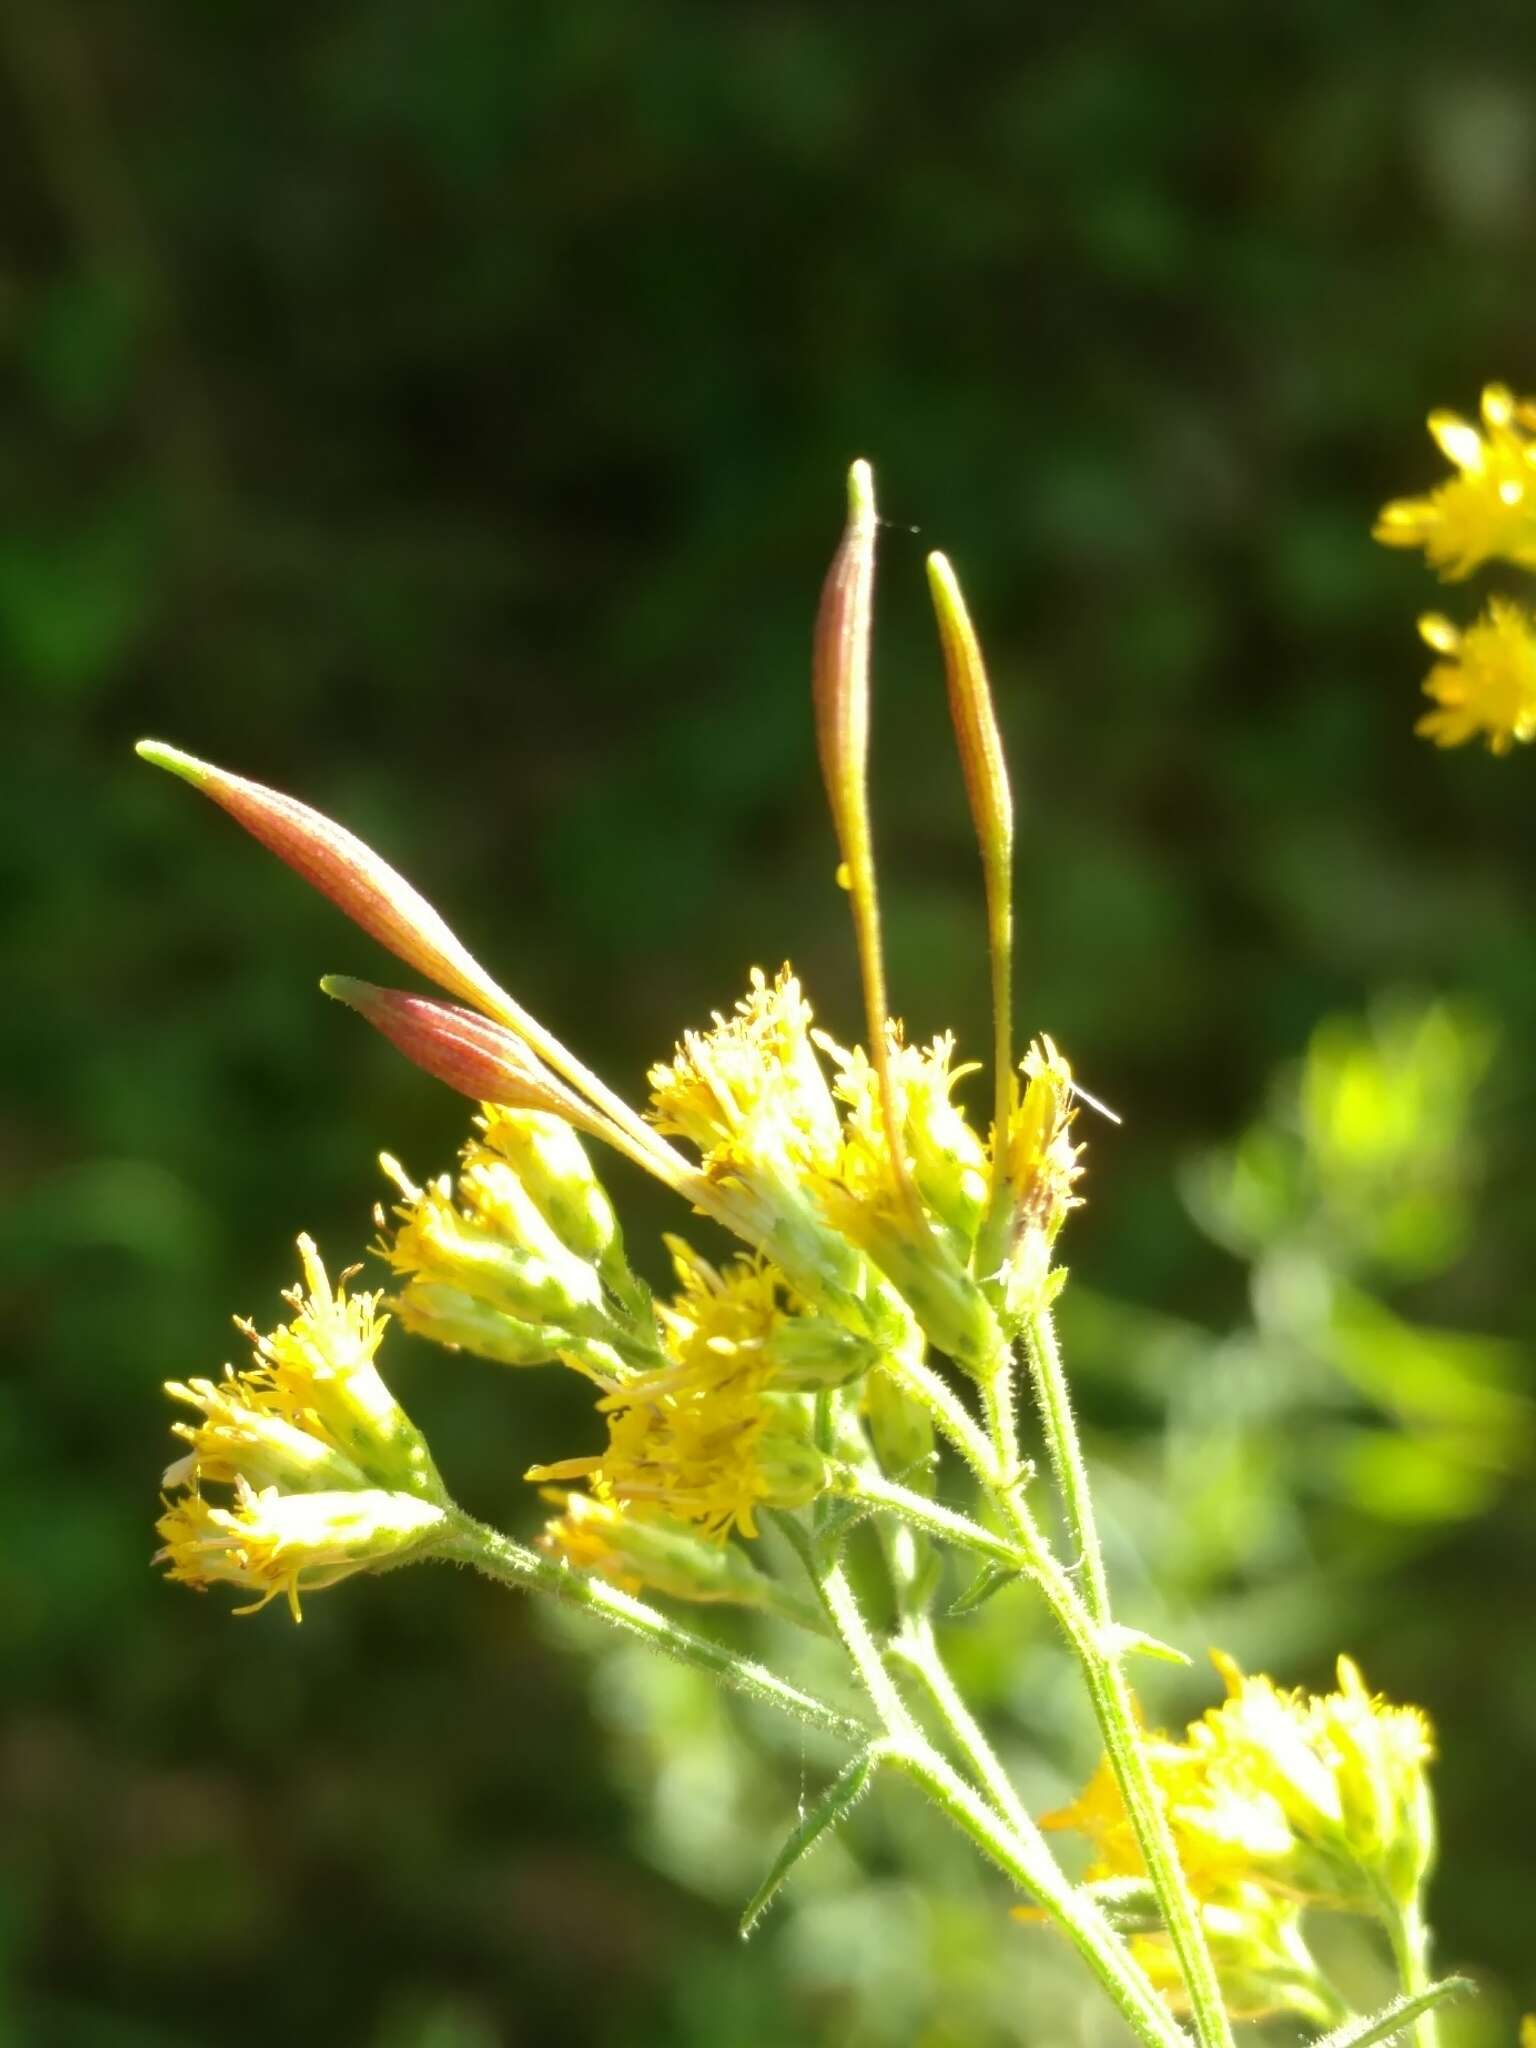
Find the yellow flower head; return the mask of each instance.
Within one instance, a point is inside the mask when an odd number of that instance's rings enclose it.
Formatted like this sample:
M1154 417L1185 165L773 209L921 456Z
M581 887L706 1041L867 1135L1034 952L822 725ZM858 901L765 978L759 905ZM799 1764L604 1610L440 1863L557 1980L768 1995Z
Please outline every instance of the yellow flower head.
M716 1012L712 1031L686 1034L672 1060L651 1069L653 1119L662 1132L687 1137L710 1167L749 1169L768 1159L800 1168L828 1164L838 1145L838 1117L810 1037L811 1009L787 965L770 985L761 969L752 969L749 990L728 1019Z
M1051 1269L1054 1242L1068 1213L1082 1202L1074 1190L1082 1171L1081 1149L1070 1136L1076 1116L1076 1092L1070 1066L1047 1035L1031 1044L1020 1068L1026 1086L1015 1096L1004 1132L993 1132L995 1199L978 1248L978 1269L983 1279L999 1288L1008 1316L1015 1319L1051 1302L1066 1276L1062 1269Z
M1422 687L1439 707L1422 715L1415 730L1442 747L1455 746L1482 735L1494 754L1508 753L1515 741L1527 742L1536 737L1536 618L1514 602L1494 597L1477 623L1463 631L1444 615L1430 613L1419 620L1420 636L1442 659L1435 664Z
M631 1378L599 1404L608 1421L609 1444L601 1455L534 1467L527 1476L537 1481L588 1479L594 1496L632 1509L641 1503L721 1541L735 1528L748 1537L756 1536L755 1512L759 1506L804 1506L826 1483L825 1462L811 1440L811 1414L804 1395L777 1391L773 1340L787 1319L787 1293L782 1278L760 1260L741 1257L721 1273L677 1240L669 1239L682 1291L660 1311L669 1365Z
M348 1294L343 1284L332 1288L314 1243L305 1235L298 1243L308 1294L296 1289L287 1297L295 1311L290 1321L265 1336L243 1323L238 1324L254 1345L253 1366L241 1373L228 1368L222 1381L168 1382L167 1391L199 1412L202 1420L172 1425L189 1448L164 1475L167 1486L244 1482L255 1488L277 1487L288 1493L376 1485L439 1498L442 1486L421 1436L385 1386L373 1361L389 1318L378 1313L378 1294Z
M300 1593L322 1590L359 1571L386 1569L420 1555L445 1528L447 1519L443 1506L408 1494L373 1489L284 1494L273 1488L258 1491L237 1478L232 1505L222 1508L191 1492L168 1505L156 1528L164 1544L155 1561L168 1563L171 1579L201 1591L216 1583L226 1583L258 1596L237 1613L254 1612L282 1593L286 1597L295 1622L301 1620Z
M834 1092L843 1109L840 1146L833 1161L812 1177L815 1198L828 1225L865 1255L896 1291L922 1330L934 1344L967 1366L977 1368L996 1355L997 1333L990 1308L969 1269L971 1247L987 1196L983 1147L950 1097L954 1085L970 1068L951 1069L953 1038L945 1036L926 1049L906 1045L899 1022L886 1024L886 1055L901 1161L894 1159L878 1069L861 1047L846 1049L824 1032L815 1036L836 1070ZM899 1341L899 1330L891 1328L888 1341Z
M1526 568L1536 565L1536 403L1516 399L1505 386L1494 384L1483 389L1480 428L1446 410L1429 415L1429 430L1457 474L1425 496L1393 501L1382 509L1373 532L1375 539L1389 546L1423 547L1428 561L1447 580L1461 580L1490 559L1501 558Z
M737 1544L703 1541L694 1527L644 1504L624 1509L610 1499L549 1488L548 1496L562 1511L547 1523L538 1547L578 1570L593 1573L631 1593L648 1589L673 1598L697 1602L760 1605L771 1588Z
M661 1132L683 1136L698 1149L707 1176L730 1190L737 1208L750 1222L754 1241L771 1254L803 1297L839 1316L851 1328L867 1334L871 1321L858 1254L823 1219L805 1184L809 1175L828 1169L837 1156L839 1133L837 1110L812 1042L809 1007L787 965L771 985L759 968L752 971L750 988L729 1019L717 1013L712 1031L686 1034L671 1060L651 1069L652 1120Z
M896 1103L896 1123L906 1149L908 1168L927 1209L968 1251L988 1195L984 1146L951 1098L956 1083L976 1069L974 1063L954 1068L954 1035L945 1033L926 1048L906 1045L899 1022L887 1023L890 1083ZM829 1176L857 1201L888 1207L897 1200L897 1173L890 1155L877 1072L862 1048L845 1049L824 1032L814 1034L836 1069L834 1094L844 1106L841 1149Z
M244 1373L227 1369L222 1381L168 1382L171 1395L199 1412L199 1420L172 1426L189 1448L165 1473L165 1485L187 1490L167 1505L157 1528L164 1545L157 1555L174 1580L202 1589L223 1581L258 1594L255 1607L284 1591L298 1620L300 1590L318 1590L355 1571L406 1561L444 1525L447 1498L427 1447L378 1374L374 1359L388 1319L378 1314L378 1297L331 1286L312 1240L302 1236L299 1245L308 1292L292 1291L292 1320L263 1337L242 1323L254 1346L254 1364ZM232 1489L229 1505L215 1504L202 1493L208 1484Z

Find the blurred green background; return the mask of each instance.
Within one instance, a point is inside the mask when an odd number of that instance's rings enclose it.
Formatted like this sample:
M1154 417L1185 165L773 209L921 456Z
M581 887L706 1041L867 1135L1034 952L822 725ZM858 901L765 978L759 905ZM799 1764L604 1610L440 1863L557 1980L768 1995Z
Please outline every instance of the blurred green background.
M1534 762L1435 752L1411 736L1429 578L1367 540L1377 503L1438 475L1421 416L1496 377L1536 388L1536 22L1525 4L884 6L334 0L326 7L10 0L0 17L3 689L4 1380L0 1380L0 2040L120 2048L304 2040L396 2048L781 2048L789 2042L971 2048L1119 2041L1080 1977L895 1790L882 1789L744 1950L733 1917L829 1756L685 1684L464 1578L409 1572L245 1621L161 1584L146 1566L168 1412L158 1382L235 1356L230 1311L274 1319L302 1226L338 1265L363 1252L382 1145L422 1172L450 1163L464 1110L315 992L321 971L379 972L381 956L211 810L131 757L147 732L297 792L352 824L411 874L528 1004L626 1090L677 1033L791 955L833 1030L857 1030L857 990L809 733L807 637L852 455L874 458L889 517L878 630L878 812L896 1006L914 1032L987 1039L979 894L920 571L929 545L955 558L986 641L1020 798L1023 1023L1052 1031L1126 1125L1097 1127L1064 1318L1098 1451L1127 1618L1318 1683L1341 1646L1442 1729L1441 1954L1489 1987L1457 2042L1507 2042L1531 1978L1536 1711L1529 1335L1536 1298ZM582 1390L400 1343L392 1376L468 1505L527 1530L524 1464L580 1447ZM1005 1596L956 1637L1033 1799L1055 1800L1093 1760L1085 1720L1030 1603ZM637 1246L680 1219L625 1171L613 1177ZM1194 1713L1213 1693L1203 1666L1150 1683L1155 1713ZM915 1841L935 1878L925 1899L901 1872Z

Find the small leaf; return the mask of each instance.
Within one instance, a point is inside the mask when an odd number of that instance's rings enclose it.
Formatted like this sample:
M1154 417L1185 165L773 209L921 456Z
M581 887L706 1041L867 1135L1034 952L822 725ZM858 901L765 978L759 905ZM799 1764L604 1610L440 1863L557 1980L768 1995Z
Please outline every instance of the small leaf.
M1400 1997L1374 2015L1350 2020L1314 2043L1312 2048L1371 2048L1394 2039L1421 2015L1445 2003L1473 1994L1476 1987L1469 1978L1452 1977L1437 1981L1419 1993Z
M828 1789L816 1805L806 1812L778 1855L768 1873L742 1915L739 1932L746 1939L796 1863L813 1847L823 1833L844 1820L867 1788L881 1753L876 1745L854 1759Z
M1020 1577L1020 1573L1011 1567L1000 1562L989 1562L984 1564L969 1586L947 1610L949 1617L959 1618L975 1612L997 1592Z
M1192 1661L1186 1653L1143 1631L1116 1623L1108 1630L1108 1649L1112 1656L1141 1655L1159 1661L1186 1666Z
M1164 1925L1155 1889L1147 1878L1130 1876L1099 1879L1085 1883L1083 1887L1099 1905L1114 1928L1122 1934L1157 1931Z

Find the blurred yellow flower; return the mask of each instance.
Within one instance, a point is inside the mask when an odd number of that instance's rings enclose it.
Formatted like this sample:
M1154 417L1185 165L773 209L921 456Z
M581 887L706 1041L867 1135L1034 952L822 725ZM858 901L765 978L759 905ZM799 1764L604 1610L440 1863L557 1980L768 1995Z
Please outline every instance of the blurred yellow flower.
M1403 1910L1412 1905L1433 1858L1434 1834L1426 1767L1434 1751L1428 1721L1413 1707L1397 1707L1369 1694L1352 1659L1338 1660L1339 1691L1323 1696L1279 1689L1267 1676L1246 1676L1229 1656L1215 1652L1229 1697L1189 1726L1184 1741L1150 1740L1149 1758L1190 1884L1199 1898L1219 1897L1233 1884L1256 1883L1288 1897L1344 1910L1375 1911L1385 1896ZM1076 1802L1042 1821L1047 1828L1076 1828L1094 1843L1093 1879L1141 1875L1144 1868L1113 1777L1105 1761Z
M1482 734L1494 754L1507 753L1515 741L1527 742L1536 737L1536 618L1517 603L1494 597L1477 623L1463 630L1442 614L1427 614L1418 622L1421 637L1442 659L1433 666L1423 688L1439 707L1422 715L1415 730L1442 747L1456 746Z
M1208 1940L1226 2010L1234 2019L1256 2019L1287 2011L1326 2025L1335 2015L1324 1982L1307 1946L1302 1923L1303 1904L1237 1873L1235 1862L1199 1828L1184 1824L1184 1802L1200 1797L1200 1760L1179 1744L1153 1738L1147 1746L1154 1779L1173 1826L1174 1842ZM1145 1866L1113 1772L1105 1758L1075 1803L1042 1819L1045 1829L1074 1829L1088 1836L1095 1854L1085 1876L1091 1885L1145 1877ZM1138 1963L1176 2011L1188 2011L1184 1978L1170 1937L1158 1927L1133 1931L1130 1946ZM1245 1818L1256 1849L1274 1845L1274 1836L1264 1837L1267 1815L1255 1812Z
M1536 402L1516 399L1506 386L1491 383L1481 395L1481 428L1446 410L1429 414L1429 431L1458 473L1425 496L1392 501L1383 508L1372 531L1375 539L1389 546L1423 547L1428 561L1447 580L1461 580L1487 561L1498 557L1527 568L1536 564Z

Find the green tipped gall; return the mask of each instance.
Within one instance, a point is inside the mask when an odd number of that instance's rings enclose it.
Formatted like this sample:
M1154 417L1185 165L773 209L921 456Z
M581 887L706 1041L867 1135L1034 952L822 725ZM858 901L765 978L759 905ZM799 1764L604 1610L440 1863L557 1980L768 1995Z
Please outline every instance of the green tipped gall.
M352 977L332 975L321 978L322 992L357 1012L412 1063L456 1091L478 1102L542 1111L607 1134L599 1118L548 1071L517 1036L477 1011L399 990L387 989Z
M900 1200L915 1220L920 1220L919 1202L900 1142L899 1119L886 1040L887 998L868 792L871 644L878 520L872 471L868 461L856 460L849 470L847 517L843 534L824 583L813 636L812 691L818 752L842 862L839 878L849 892L872 1052L888 1146Z
M871 861L866 793L869 728L869 679L877 520L872 471L867 461L858 460L849 468L847 524L824 584L813 641L813 698L818 754L841 853L853 888Z
M979 643L954 571L943 553L929 555L927 569L945 666L949 706L969 804L982 861L987 913L994 1016L995 1124L999 1132L1006 1126L1013 1098L1012 1065L1012 976L1013 948L1012 866L1014 821L1011 791L989 683Z
M224 808L247 832L329 899L381 945L444 989L481 1009L505 1014L511 1001L461 943L443 919L411 885L358 837L306 804L243 777L236 776L160 742L144 740L135 748L140 757L183 779Z

